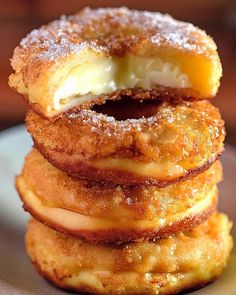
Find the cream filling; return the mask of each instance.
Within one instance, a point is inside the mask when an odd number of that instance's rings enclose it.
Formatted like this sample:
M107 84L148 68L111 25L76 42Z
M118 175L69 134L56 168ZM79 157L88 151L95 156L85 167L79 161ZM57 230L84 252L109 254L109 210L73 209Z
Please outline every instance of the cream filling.
M115 170L124 171L140 176L151 177L157 178L161 180L168 180L185 175L186 171L192 168L195 168L196 164L194 161L186 160L181 161L177 163L174 163L168 160L164 160L158 163L154 162L146 163L139 162L132 160L128 159L110 158L104 158L102 159L95 160L88 163L93 167L99 169ZM204 163L203 159L200 160ZM199 164L201 167L201 163L196 163Z
M117 90L129 88L138 88L149 89L161 86L175 88L187 88L191 87L188 76L182 72L180 66L177 65L170 62L164 61L159 58L151 58L132 55L128 55L122 58L114 57L106 57L94 58L88 61L87 60L83 60L79 63L72 64L67 71L54 95L54 109L59 110L62 108L69 108L92 100L98 96L109 94Z
M17 180L18 188L23 198L23 202L44 220L58 225L65 229L77 231L78 230L95 230L116 229L124 231L132 229L136 229L140 230L150 228L156 229L161 228L172 223L201 212L210 207L214 201L217 190L215 185L208 195L191 207L182 212L175 214L166 216L166 218L156 218L152 220L138 220L123 218L114 220L110 219L88 216L62 208L52 207L48 207L41 202L40 198L35 195L33 191L28 188L22 176Z

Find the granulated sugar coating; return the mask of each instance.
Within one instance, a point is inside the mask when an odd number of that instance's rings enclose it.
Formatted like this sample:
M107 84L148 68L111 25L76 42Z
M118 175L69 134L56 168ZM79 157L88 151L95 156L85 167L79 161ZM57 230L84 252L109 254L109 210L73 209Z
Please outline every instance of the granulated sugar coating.
M136 112L137 104L129 103L125 106L120 107L121 100L114 108L114 101L111 107L113 113L109 113L107 107L105 114L99 113L94 110L84 110L59 118L53 122L43 118L30 109L26 116L27 127L33 138L37 148L49 162L58 168L73 176L92 179L120 184L151 184L159 186L165 186L178 181L200 173L211 165L223 151L223 141L225 136L224 123L217 108L206 101L183 102L178 104L174 104L166 102L149 104L146 100L142 105L141 118L132 118ZM120 120L116 119L119 113L126 113L128 119L124 118ZM101 112L107 104L99 107Z
M61 18L33 31L24 38L15 50L11 62L14 72L9 79L9 85L23 95L35 111L50 119L54 118L74 108L80 109L92 106L102 101L116 99L125 95L136 99L189 100L207 99L216 95L222 70L215 42L204 31L188 23L175 20L171 16L153 12L131 10L124 8L85 9L74 15Z
M158 13L135 11L123 7L118 9L98 9L96 11L87 8L77 14L68 17L63 16L58 20L31 32L28 36L21 41L20 46L18 50L27 51L27 58L29 47L33 53L37 52L37 58L41 58L49 60L57 59L61 56L66 55L71 52L80 50L88 46L98 51L102 51L120 56L123 56L128 51L133 51L136 45L147 40L156 45L171 46L184 50L208 55L217 48L211 38L204 38L207 36L205 32L189 23L177 21L170 16Z

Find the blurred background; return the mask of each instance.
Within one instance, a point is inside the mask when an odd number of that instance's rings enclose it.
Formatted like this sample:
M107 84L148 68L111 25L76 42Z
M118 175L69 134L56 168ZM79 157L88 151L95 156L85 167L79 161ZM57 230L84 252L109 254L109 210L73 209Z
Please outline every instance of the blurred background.
M139 1L135 0L119 1L114 1L110 0L104 1L98 0L94 1L72 0L68 1L58 0L8 0L6 1L0 1L0 65L1 72L0 77L0 130L13 126L22 122L25 114L26 106L20 96L9 88L8 83L8 77L11 72L9 60L11 57L14 49L22 38L31 30L58 17L63 14L71 14L86 6L97 7L116 6L127 6L131 8L163 12L168 13L181 20L190 21L204 29L214 38L217 44L223 65L224 75L221 81L221 86L218 94L213 103L221 108L222 115L226 121L227 133L227 142L236 146L236 40L236 2L227 0L199 0L195 1L183 0L174 1L172 0L153 0Z

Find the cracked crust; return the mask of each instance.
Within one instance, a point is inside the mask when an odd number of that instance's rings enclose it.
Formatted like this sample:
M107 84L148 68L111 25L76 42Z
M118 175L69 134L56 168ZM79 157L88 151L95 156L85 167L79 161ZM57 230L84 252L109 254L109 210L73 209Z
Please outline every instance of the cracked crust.
M96 294L176 294L184 290L202 286L216 279L222 272L227 262L232 245L232 239L230 231L232 225L224 214L215 213L206 221L192 230L154 241L137 243L127 243L120 245L96 245L58 233L33 220L29 224L25 240L28 253L37 269L41 275L58 286L65 289Z
M190 178L209 168L212 163L220 156L223 150L223 141L225 136L224 123L217 108L206 101L196 102L183 102L176 105L169 102L156 103L148 101L136 104L128 102L111 106L108 110L112 112L112 116L105 115L94 110L84 110L60 118L53 122L44 119L30 109L27 111L26 122L27 128L33 138L35 146L46 159L56 167L74 177L128 185L154 185L162 187ZM143 168L135 169L136 165L144 164L153 163L157 165L153 175L148 167L145 173ZM126 118L116 119L121 109L126 109ZM145 117L130 119L125 119L137 113ZM110 161L121 161L116 164L110 169ZM106 105L99 108L101 113ZM107 163L99 162L108 159Z

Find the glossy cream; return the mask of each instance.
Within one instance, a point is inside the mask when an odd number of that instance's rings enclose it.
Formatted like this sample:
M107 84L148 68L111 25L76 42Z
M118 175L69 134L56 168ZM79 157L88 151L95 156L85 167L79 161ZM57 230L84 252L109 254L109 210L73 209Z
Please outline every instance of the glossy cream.
M100 95L109 94L114 91L129 88L136 88L149 89L161 86L175 88L187 88L191 87L189 80L187 75L183 73L179 65L174 64L170 62L164 61L159 58L152 58L129 55L122 58L114 57L105 57L95 58L88 61L86 60L71 65L59 88L56 91L54 95L54 109L58 110L64 107L68 108L68 106L78 105L91 100Z
M46 221L52 224L55 224L65 229L74 231L85 230L92 230L117 229L122 231L134 229L142 230L145 229L160 229L177 221L179 221L185 218L199 213L209 208L215 201L217 190L216 186L214 186L207 196L196 203L191 207L185 210L172 215L169 215L164 218L157 217L151 220L142 220L122 218L118 219L109 219L90 216L85 215L62 208L50 207L43 204L38 196L31 190L27 186L22 176L17 179L17 186L23 199L24 204L32 211Z

